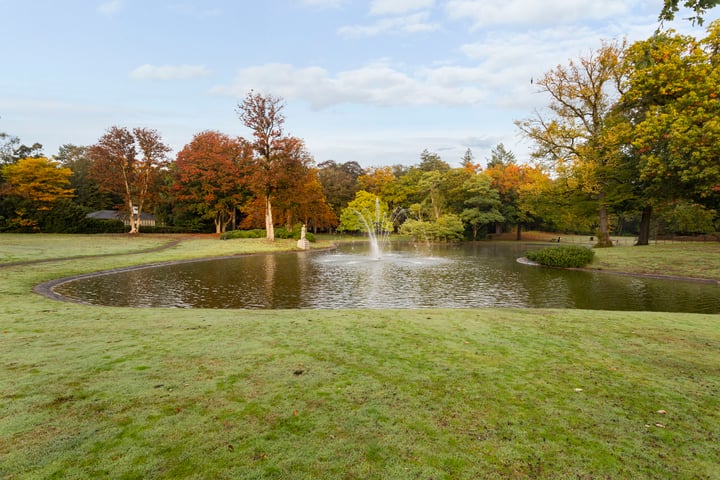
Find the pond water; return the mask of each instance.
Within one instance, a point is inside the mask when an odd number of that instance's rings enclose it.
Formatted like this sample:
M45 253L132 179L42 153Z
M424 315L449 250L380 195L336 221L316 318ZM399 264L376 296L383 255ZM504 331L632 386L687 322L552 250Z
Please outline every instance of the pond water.
M565 308L588 309L720 313L720 287L716 285L544 268L516 262L528 249L544 247L539 245L492 243L473 243L422 247L409 244L392 244L379 260L369 258L367 242L356 242L330 252L309 252L243 256L158 266L90 276L58 284L52 291L70 300L99 305L143 307L277 309L400 308L450 307L455 308L492 307Z

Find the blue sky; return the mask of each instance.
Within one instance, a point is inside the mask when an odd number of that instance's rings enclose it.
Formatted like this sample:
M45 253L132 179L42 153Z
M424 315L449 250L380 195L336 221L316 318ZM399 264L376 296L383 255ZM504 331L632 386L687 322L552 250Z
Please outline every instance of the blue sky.
M625 38L631 41L647 38L656 28L662 1L622 0L370 0L197 0L0 0L4 46L0 70L0 131L17 136L24 144L43 143L46 155L54 155L61 144L91 145L112 125L156 128L176 154L198 132L209 129L249 137L236 114L237 105L251 88L285 98L286 132L304 139L315 160L358 161L363 167L398 164L415 165L426 148L456 167L468 147L483 165L494 146L501 142L522 161L527 160L531 146L520 137L513 121L527 117L548 103L530 82L555 66L600 46L602 40ZM680 18L668 26L701 37L705 31ZM720 14L717 8L706 17L708 22Z

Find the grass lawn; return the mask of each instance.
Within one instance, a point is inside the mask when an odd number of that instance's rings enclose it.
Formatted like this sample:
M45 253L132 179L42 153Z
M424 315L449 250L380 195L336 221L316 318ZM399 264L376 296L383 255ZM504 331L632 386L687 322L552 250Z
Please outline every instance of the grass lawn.
M595 259L589 267L606 270L625 271L647 274L694 277L699 278L720 280L720 243L704 243L688 242L680 244L659 244L640 247L628 247L596 249Z
M77 273L142 263L293 247L289 241L270 246L261 241L186 238L164 250L140 252L167 243L163 238L129 240L124 236L69 238L37 235L0 237L3 264L22 256L26 237L45 258L81 255L95 241L117 256L80 258L0 268L0 478L254 478L431 479L522 478L720 478L720 318L711 315L515 309L278 311L141 309L87 306L53 301L30 292L41 281ZM610 249L597 252L601 268L628 261ZM670 245L682 260L684 245ZM701 273L720 278L710 266ZM86 244L79 249L65 243Z

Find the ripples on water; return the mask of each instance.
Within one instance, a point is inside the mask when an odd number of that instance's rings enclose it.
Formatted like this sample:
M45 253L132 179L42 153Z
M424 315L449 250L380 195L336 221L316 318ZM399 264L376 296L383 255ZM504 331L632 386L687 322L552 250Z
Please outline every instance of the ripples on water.
M716 285L639 278L596 273L557 270L519 264L516 260L531 246L508 244L474 243L423 248L407 245L396 245L379 260L371 259L362 244L349 245L331 253L311 252L247 256L163 266L90 277L58 285L54 291L73 300L94 304L145 307L277 309L282 308L339 308L514 307L668 311L720 313L720 288Z

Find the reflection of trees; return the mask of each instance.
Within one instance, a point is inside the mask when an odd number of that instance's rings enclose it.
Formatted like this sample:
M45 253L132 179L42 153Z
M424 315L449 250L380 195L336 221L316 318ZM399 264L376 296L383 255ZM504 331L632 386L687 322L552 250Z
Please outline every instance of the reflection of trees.
M277 260L276 255L265 255L263 261L264 284L263 289L265 302L265 307L271 308L275 306L275 299L276 287L275 283L277 267Z

